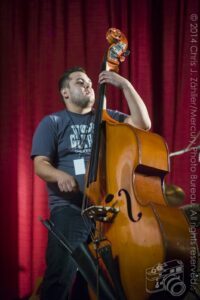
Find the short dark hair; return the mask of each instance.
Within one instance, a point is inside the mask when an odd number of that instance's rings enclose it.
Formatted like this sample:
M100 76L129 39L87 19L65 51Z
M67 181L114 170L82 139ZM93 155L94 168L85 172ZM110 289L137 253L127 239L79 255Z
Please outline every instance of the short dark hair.
M74 67L73 67L64 72L60 78L58 82L58 85L59 91L66 86L68 86L69 77L72 73L77 72L82 72L86 74L86 72L82 67L76 66Z

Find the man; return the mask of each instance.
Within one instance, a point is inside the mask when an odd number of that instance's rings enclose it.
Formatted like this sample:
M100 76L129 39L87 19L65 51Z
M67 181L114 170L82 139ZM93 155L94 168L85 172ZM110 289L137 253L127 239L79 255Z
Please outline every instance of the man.
M37 128L33 138L32 154L31 155L34 160L34 167L37 175L47 182L49 201L49 205L51 212L50 219L66 238L70 245L74 249L81 243L87 241L93 224L86 226L81 216L81 207L84 188L84 178L86 165L89 160L92 143L94 123L94 112L93 107L95 100L94 92L90 78L86 74L85 70L79 67L75 67L65 72L59 81L59 89L65 106L64 110L47 116L42 120ZM51 234L49 234L48 244L46 256L47 263L47 267L42 286L41 297L42 300L64 300L68 297L77 268L75 264ZM151 124L145 104L127 79L113 72L103 71L99 76L99 84L105 83L113 85L121 89L128 103L131 114L131 117L117 111L107 110L112 118L122 122L126 122L138 128L148 130Z

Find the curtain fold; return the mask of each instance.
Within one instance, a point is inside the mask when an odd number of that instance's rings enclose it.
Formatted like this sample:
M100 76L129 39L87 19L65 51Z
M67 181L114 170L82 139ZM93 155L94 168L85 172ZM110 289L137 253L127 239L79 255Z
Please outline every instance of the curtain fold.
M0 6L0 37L1 41L0 72L0 87L1 91L0 108L1 202L1 252L2 278L1 291L2 299L18 299L30 294L37 277L42 275L45 265L44 257L47 232L38 220L38 216L48 217L46 188L44 183L34 175L30 155L32 136L35 128L43 116L63 108L57 88L58 79L65 69L77 65L84 67L93 80L95 89L97 90L98 75L105 50L108 46L105 37L108 27L116 27L122 30L128 38L131 54L120 67L120 74L128 78L142 97L148 108L152 121L152 131L159 133L166 139L170 153L185 148L198 132L200 123L197 107L199 99L193 94L195 81L199 74L199 64L195 64L195 56L199 61L199 53L194 46L199 44L199 0L162 0L116 0L103 1L85 0L56 0L14 0L10 1L2 0ZM199 180L195 178L197 171L198 158L196 153L188 153L181 156L171 158L171 171L166 180L183 188L186 194L184 205L191 203L191 176L195 179L196 200L199 201ZM120 92L114 88L108 87L107 101L108 107L128 113L128 107ZM199 80L195 90L199 96ZM191 67L195 72L191 73Z

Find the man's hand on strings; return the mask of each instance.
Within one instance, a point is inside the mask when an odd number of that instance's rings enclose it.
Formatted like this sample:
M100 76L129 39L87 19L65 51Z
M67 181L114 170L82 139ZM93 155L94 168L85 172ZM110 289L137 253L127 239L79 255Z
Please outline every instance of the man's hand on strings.
M117 73L110 71L102 71L99 76L99 82L100 84L107 83L119 88L122 89L126 86L128 81L123 77L121 76Z

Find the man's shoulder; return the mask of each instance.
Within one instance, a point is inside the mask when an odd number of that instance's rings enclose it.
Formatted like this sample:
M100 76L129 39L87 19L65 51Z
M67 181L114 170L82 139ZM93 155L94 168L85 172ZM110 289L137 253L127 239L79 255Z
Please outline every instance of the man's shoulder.
M49 117L51 119L56 121L57 120L61 119L66 118L66 114L67 116L66 111L65 109L63 110L59 110L61 111L54 112L46 116Z
M66 112L65 110L61 110L59 111L50 113L50 114L44 116L42 120L41 119L41 123L54 123L54 124L56 123L57 124L63 121L66 117Z
M66 117L65 110L61 110L61 111L54 112L46 115L42 118L38 125L36 129L36 131L40 130L56 130L62 126L64 122Z

